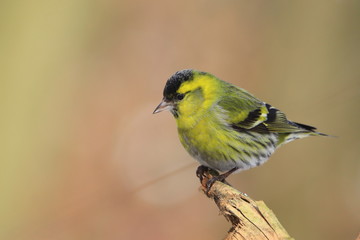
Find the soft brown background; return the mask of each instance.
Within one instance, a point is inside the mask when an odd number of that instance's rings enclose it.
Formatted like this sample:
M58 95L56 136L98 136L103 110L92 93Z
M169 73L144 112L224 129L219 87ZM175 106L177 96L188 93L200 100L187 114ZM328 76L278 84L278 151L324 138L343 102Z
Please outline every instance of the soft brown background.
M229 227L213 203L198 191L198 180L195 176L196 163L187 154L178 141L174 119L168 112L152 116L153 110L162 98L162 90L167 78L177 70L191 68L207 71L244 88L287 113L290 119L316 126L323 132L338 136L337 138L310 138L292 143L280 149L264 166L232 176L228 179L234 186L256 199L263 199L276 214L290 234L297 239L355 239L360 230L360 151L359 128L360 86L360 1L344 0L302 1L262 0L251 1L215 0L156 1L74 0L52 1L2 1L0 9L0 76L1 126L0 177L0 239L19 240L205 239L222 239ZM156 183L147 184L161 177Z

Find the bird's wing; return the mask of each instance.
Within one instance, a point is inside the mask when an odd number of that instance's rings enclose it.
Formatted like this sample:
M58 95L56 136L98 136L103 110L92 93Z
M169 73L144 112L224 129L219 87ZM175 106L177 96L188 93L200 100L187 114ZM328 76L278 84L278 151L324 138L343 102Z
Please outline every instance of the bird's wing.
M226 120L230 126L240 131L243 130L247 130L264 133L269 132L283 133L308 132L313 132L316 128L302 124L295 123L288 120L283 112L259 100L244 90L240 89L237 89L236 94L230 93L219 101L218 104L224 111L225 109Z
M267 127L267 128L270 132L283 133L300 133L313 132L317 129L314 127L289 121L284 113L268 104L265 104L266 108L268 109L267 120L262 123Z

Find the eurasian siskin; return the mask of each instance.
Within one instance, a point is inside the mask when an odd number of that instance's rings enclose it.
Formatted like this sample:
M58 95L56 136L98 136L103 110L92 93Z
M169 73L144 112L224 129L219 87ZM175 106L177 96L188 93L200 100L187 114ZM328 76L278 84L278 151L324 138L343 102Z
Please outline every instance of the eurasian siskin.
M284 113L268 104L258 99L243 89L221 80L208 73L189 69L177 72L168 79L163 92L163 101L156 107L154 114L168 109L172 113L176 120L180 140L185 149L202 165L224 173L221 180L227 177L230 173L245 170L263 164L278 147L291 141L309 136L326 135L316 131L315 127L290 121L286 117Z

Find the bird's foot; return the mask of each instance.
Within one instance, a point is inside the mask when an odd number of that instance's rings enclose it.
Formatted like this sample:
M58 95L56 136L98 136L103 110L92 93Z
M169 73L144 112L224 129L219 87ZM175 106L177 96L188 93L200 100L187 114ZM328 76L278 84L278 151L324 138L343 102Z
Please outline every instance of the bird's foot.
M199 178L202 185L205 189L207 196L213 184L217 181L219 181L228 185L230 185L226 180L227 177L232 173L238 169L236 168L234 168L222 174L220 174L215 170L205 166L201 165L202 166L199 166L196 172L197 177Z
M197 168L196 173L197 177L202 181L204 179L209 177L210 175L210 177L219 176L219 173L215 170L206 166L202 165L201 165Z

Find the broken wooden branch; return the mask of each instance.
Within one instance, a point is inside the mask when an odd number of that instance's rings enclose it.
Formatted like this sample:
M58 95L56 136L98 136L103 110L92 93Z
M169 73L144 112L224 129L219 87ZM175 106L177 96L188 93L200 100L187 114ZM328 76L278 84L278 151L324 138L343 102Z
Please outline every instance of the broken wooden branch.
M211 171L206 171L199 175L198 173L202 187L202 189L207 196L215 201L220 211L232 225L225 239L228 240L240 239L251 240L293 240L278 220L273 212L267 207L263 201L255 201L245 194L240 192L227 184L216 180L207 192L207 184L209 179L213 178L215 172Z

